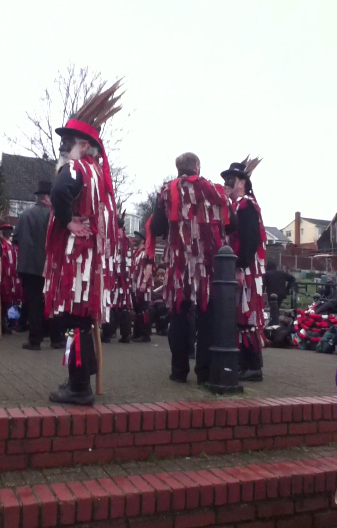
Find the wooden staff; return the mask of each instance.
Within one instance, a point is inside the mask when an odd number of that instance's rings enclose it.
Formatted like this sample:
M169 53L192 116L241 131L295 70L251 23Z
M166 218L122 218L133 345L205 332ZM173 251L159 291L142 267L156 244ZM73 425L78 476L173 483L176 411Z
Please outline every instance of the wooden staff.
M102 387L102 348L100 332L98 321L95 321L94 324L93 334L97 363L98 371L97 369L96 380L96 394L100 396L103 392Z

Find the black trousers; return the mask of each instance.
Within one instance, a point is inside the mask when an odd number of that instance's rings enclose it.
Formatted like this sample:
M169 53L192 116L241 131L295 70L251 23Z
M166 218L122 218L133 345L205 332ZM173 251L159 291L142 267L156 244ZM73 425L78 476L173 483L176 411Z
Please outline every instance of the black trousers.
M21 273L20 277L22 281L22 285L27 306L29 325L29 340L32 345L40 345L44 337L46 327L48 328L48 332L52 343L57 343L63 340L62 331L62 323L61 318L57 318L45 320L44 313L44 300L43 291L45 279L41 276L23 273Z
M10 307L11 306L7 303L2 302L1 305L1 319L2 331L4 331L7 329L8 325L8 310Z
M68 330L79 328L80 334L81 366L76 366L76 357L74 353L70 353L70 359L68 367L70 384L71 390L76 391L81 391L86 389L90 383L90 376L97 373L97 363L92 333L92 322L91 318L85 317L79 317L67 314L63 317L65 326Z
M246 347L242 342L240 346L239 366L240 370L244 371L249 370L260 370L263 366L263 361L262 350L255 351L251 343Z
M133 333L133 338L146 337L150 337L151 333L151 319L149 311L149 302L145 301L139 296L133 296L133 305L135 313L135 317Z
M120 330L120 334L122 338L126 338L130 337L131 333L131 315L129 309L123 308L125 309L112 309L110 312L110 322L102 323L102 330L103 336L109 338L113 336L117 333L118 327Z
M163 302L158 302L153 304L153 316L156 330L157 334L162 335L167 335L169 321L169 317L168 308L167 308L165 303Z
M199 382L203 382L208 381L209 377L210 358L209 348L211 347L213 338L212 323L212 304L210 300L206 311L202 311L198 305L195 312L190 301L182 301L179 314L174 308L171 315L171 319L168 336L170 349L172 354L172 374L176 377L185 380L190 370L189 365L189 354L194 349L195 333L197 342L195 371Z

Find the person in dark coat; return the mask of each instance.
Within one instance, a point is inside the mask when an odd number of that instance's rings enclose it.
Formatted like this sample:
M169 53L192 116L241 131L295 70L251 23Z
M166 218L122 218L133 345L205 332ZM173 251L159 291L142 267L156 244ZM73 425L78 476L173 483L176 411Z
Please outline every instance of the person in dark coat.
M20 217L17 227L14 234L14 241L18 246L18 258L17 271L21 279L28 313L29 325L29 337L28 342L23 344L22 348L30 350L41 350L41 345L44 335L44 301L43 290L45 280L43 276L46 255L45 250L46 237L51 207L50 197L51 189L51 183L46 181L40 181L36 193L36 204L31 208L24 211ZM62 348L64 345L59 322L50 321L48 326L50 335L52 348Z
M276 263L272 261L268 261L266 267L266 272L264 276L264 288L267 294L269 301L271 294L276 294L278 297L279 308L287 296L292 285L295 281L294 276L280 269L277 269Z

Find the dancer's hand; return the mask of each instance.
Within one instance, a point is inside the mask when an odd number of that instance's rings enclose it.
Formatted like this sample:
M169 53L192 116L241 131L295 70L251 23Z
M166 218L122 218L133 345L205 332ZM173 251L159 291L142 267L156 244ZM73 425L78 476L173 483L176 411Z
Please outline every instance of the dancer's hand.
M83 217L73 217L71 221L71 222L68 223L67 227L75 236L84 237L90 236L92 233L90 227L83 222L87 220L87 218Z

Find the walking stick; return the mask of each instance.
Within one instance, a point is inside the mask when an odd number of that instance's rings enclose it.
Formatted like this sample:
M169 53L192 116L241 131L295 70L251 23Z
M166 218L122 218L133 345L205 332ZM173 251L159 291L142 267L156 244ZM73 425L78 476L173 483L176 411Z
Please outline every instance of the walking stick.
M101 395L103 391L102 390L102 346L101 342L100 331L98 321L95 321L94 324L93 334L94 340L95 350L97 362L97 366L98 368L96 376L96 393L97 395Z

